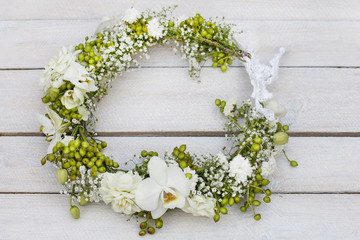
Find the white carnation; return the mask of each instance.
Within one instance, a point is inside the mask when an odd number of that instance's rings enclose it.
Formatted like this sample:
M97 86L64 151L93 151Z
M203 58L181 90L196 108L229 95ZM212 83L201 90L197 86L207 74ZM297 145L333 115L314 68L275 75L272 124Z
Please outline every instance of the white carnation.
M149 36L151 36L157 39L163 37L165 28L160 23L158 18L154 18L150 20L147 26Z
M230 163L230 171L229 169L230 175L231 177L235 177L235 178L238 183L242 183L245 182L252 173L253 172L253 168L251 165L249 160L240 155L237 155Z
M132 170L126 173L122 172L118 172L114 174L109 173L105 173L103 178L101 182L100 193L103 200L106 204L112 203L112 207L114 211L121 213L128 214L132 214L141 211L140 207L135 203L135 192L137 189L139 184L142 180L136 171L133 175Z
M234 113L232 112L237 104L237 102L236 98L232 98L228 101L227 101L226 105L225 105L223 113L225 116L229 116L234 117Z
M184 212L189 213L195 216L203 216L211 218L215 215L215 213L214 209L216 205L216 199L207 197L203 195L194 195L194 196L186 198L186 202L183 208L182 209Z
M261 169L262 169L262 174L265 178L266 177L270 175L275 171L277 166L275 158L272 156L270 156L267 162L263 162Z
M131 24L141 17L141 13L136 9L134 8L130 8L128 9L127 9L123 18L123 20Z

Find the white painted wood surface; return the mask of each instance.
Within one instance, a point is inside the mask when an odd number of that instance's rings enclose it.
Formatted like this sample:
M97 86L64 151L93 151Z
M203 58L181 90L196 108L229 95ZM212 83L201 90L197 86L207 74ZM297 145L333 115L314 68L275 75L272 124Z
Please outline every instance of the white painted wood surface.
M360 185L359 181L360 159L358 152L360 130L359 115L360 93L360 2L356 0L341 1L333 0L323 1L301 0L277 1L250 1L244 0L184 2L175 0L135 1L96 0L62 1L57 2L41 0L15 1L0 0L0 111L0 239L136 239L138 227L135 221L129 222L102 204L93 204L81 209L82 217L75 222L68 212L68 197L57 194L59 189L54 170L50 165L40 166L40 160L45 152L46 144L43 137L35 136L39 126L34 117L34 112L44 112L38 81L43 67L62 45L74 44L93 32L103 15L120 15L131 5L144 10L147 6L158 10L165 5L178 4L177 15L199 12L206 16L223 16L245 29L255 51L261 59L268 60L279 46L285 46L289 51L281 61L280 78L271 88L276 97L299 109L296 122L291 128L292 132L303 137L292 137L287 147L288 155L299 162L299 168L291 168L283 157L279 158L277 172L272 178L271 186L274 192L271 203L262 205L260 209L263 219L259 222L253 221L250 214L242 214L235 208L216 225L207 219L191 217L179 211L164 216L165 225L152 239L216 239L223 238L242 239L360 239ZM251 89L245 71L238 63L225 74L210 68L203 68L201 84L194 82L187 77L186 62L173 55L172 49L155 47L151 52L151 61L140 61L145 68L124 74L114 85L109 96L100 103L98 131L115 137L101 137L110 144L106 152L123 162L144 148L163 152L172 149L176 145L187 143L189 149L197 153L216 152L221 149L225 139L219 137L180 137L192 132L204 134L222 130L223 120L213 103L216 97L229 98L235 95L241 98L249 98ZM145 132L157 132L157 137L143 137ZM133 137L120 136L115 132L131 132ZM160 136L165 132L174 132L172 137ZM327 134L334 137L313 137Z

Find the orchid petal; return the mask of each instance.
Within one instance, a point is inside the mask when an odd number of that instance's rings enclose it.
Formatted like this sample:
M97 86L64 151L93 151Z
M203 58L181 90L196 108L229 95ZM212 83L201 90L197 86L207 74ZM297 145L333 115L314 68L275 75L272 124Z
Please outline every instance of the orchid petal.
M138 206L143 209L149 211L151 211L157 208L159 204L159 198L162 191L161 185L160 187L155 180L151 178L147 178L142 181L139 185L136 191L135 197L135 201Z
M83 115L82 116L82 117L81 119L85 121L89 120L88 119L88 114L89 116L88 112L85 107L81 106L79 106L78 109L79 114Z
M148 163L148 168L149 174L151 179L155 180L160 186L166 186L168 181L167 168L165 161L160 158L155 156L156 157L152 157Z
M47 110L50 117L53 120L54 124L54 125L56 129L60 128L60 127L62 123L62 119L56 112L49 108Z
M167 175L169 176L167 186L174 189L179 192L181 192L179 193L185 197L188 196L188 195L190 191L190 184L184 173L179 167L175 166L171 166L167 168Z
M56 144L57 142L61 141L61 136L59 135L55 135L55 136L50 143L47 150L47 154L53 153L53 148Z
M157 208L151 211L152 218L155 219L156 219L162 216L167 210L167 208L166 208L161 204L159 204Z
M39 122L43 127L43 133L47 135L51 132L52 129L54 129L54 127L50 119L45 116L40 114L36 114L36 116ZM55 131L54 132L55 134Z

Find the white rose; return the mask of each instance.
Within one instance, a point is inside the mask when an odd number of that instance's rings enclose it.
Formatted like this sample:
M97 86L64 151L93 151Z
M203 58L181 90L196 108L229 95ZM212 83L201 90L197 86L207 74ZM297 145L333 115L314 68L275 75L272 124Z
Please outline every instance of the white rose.
M112 207L114 211L121 213L128 214L132 214L136 212L140 212L141 210L135 202L135 192L137 189L139 184L142 180L136 171L135 174L131 171L126 173L122 172L118 172L114 174L109 173L105 173L103 178L101 182L100 193L104 202L107 204L112 203Z
M50 87L52 87L59 88L64 82L62 76L70 65L76 60L76 52L72 50L72 46L68 49L64 47L63 47L57 56L53 57L45 68L45 71L44 71L40 80L40 84L42 88L44 93L46 93Z
M61 98L61 102L67 109L71 109L80 106L84 101L84 99L85 91L77 87L75 87L74 90L67 90Z
M195 216L203 216L211 218L215 215L214 209L216 205L216 199L207 197L202 195L194 195L194 196L190 198L188 197L186 198L186 202L184 207L182 209L184 212L189 213Z
M270 101L266 104L266 108L272 110L277 118L279 118L279 119L285 116L287 111L286 112L286 108L283 105L279 104L276 100L272 100Z

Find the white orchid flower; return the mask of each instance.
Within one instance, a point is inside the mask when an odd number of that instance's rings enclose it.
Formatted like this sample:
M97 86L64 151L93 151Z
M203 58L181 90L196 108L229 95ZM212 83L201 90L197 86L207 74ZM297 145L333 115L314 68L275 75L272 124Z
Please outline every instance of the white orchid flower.
M158 157L152 157L148 163L148 169L150 177L145 179L140 183L136 192L135 200L137 205L141 208L147 211L151 211L152 217L155 219L161 217L168 209L183 208L185 204L185 198L189 195L190 189L190 184L181 168L175 165L168 167L164 160Z
M71 109L80 106L82 103L83 105L84 99L85 91L77 87L75 87L74 90L67 90L61 98L61 102L67 109Z
M66 130L69 124L70 123L63 124L62 118L54 111L49 108L47 108L48 116L49 114L50 119L44 115L38 114L37 117L39 121L42 126L42 132L46 135L48 140L52 140L51 141L49 145L47 153L51 153L52 152L52 148L56 145L57 142L62 140L61 136Z
M71 64L67 69L62 77L62 79L69 81L79 88L83 89L87 92L96 91L98 88L95 84L94 80L88 76L88 73L84 66L74 61Z

